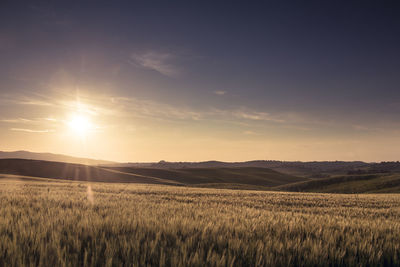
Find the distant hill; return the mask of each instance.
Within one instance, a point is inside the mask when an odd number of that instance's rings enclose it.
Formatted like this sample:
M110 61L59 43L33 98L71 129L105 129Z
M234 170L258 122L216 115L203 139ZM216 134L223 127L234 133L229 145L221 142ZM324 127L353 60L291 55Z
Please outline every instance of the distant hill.
M14 151L10 152L0 151L0 159L12 158L25 159L41 160L48 161L52 161L70 163L82 164L91 165L109 164L113 164L116 162L109 161L92 159L75 157L65 155L48 153L40 153L25 151Z
M105 167L62 162L22 159L0 159L0 174L45 178L95 182L128 183L163 184L170 185L215 188L261 190L270 190L302 192L349 193L400 193L400 162L386 162L370 164L338 162L307 162L303 165L291 162L287 163L275 162L273 166L277 169L286 167L286 172L290 167L297 168L296 171L303 170L304 176L298 176L281 172L265 167L222 167L194 168L194 164L205 164L203 163L193 163L192 167L184 167L178 164L179 168L160 168L148 167L144 168L122 167ZM319 171L319 176L312 178L315 172ZM210 164L219 165L218 161ZM252 162L242 164L256 164ZM329 177L323 178L322 174ZM169 166L177 166L170 163ZM344 173L346 169L349 173Z
M217 161L195 162L171 162L161 161L157 163L132 163L112 164L106 165L110 167L131 167L138 168L143 167L161 169L175 169L198 168L231 168L244 167L267 168L280 172L297 176L320 178L326 177L326 175L339 174L345 174L349 171L368 168L371 164L359 161L348 162L342 161L337 161L307 162L293 161L255 160L256 161L236 162L223 162Z
M377 174L352 175L332 177L332 178L314 180L296 183L275 187L276 190L299 192L311 192L334 193L400 193L400 173L385 174L379 173Z
M166 170L162 169L140 168L107 168L95 166L57 162L44 161L20 159L0 159L0 173L36 177L72 180L81 181L102 182L137 183L162 184L175 185L197 186L223 188L259 189L263 190L285 184L308 180L308 179L280 173L267 168L255 168L251 167L239 168L198 168Z
M0 159L0 173L5 174L10 174L35 177L71 180L81 181L102 182L134 183L165 184L179 184L175 182L152 177L120 172L93 166L60 162L43 161L22 159Z
M120 163L109 161L85 158L81 158L64 155L48 153L38 153L26 151L22 151L4 152L0 151L0 159L11 158L29 159L62 162L89 165L97 165L101 167L114 167L137 168L164 169L179 169L224 168L240 168L244 167L265 168L271 169L283 173L295 176L300 176L308 178L326 178L335 175L358 174L363 174L381 172L391 172L400 171L400 162L395 162L367 163L360 161L354 161L350 162L342 161L315 161L311 162L291 161L263 160L259 160L240 162L227 162L215 161L193 162L170 162L164 161L145 163L138 162L134 163Z
M220 168L193 168L171 169L138 168L119 167L121 168L109 168L111 169L123 172L146 176L156 177L161 179L165 179L188 185L203 185L207 184L211 187L219 187L216 185L224 185L221 187L229 187L228 184L237 184L270 187L307 180L306 178L298 177L291 175L281 173L267 168L247 167L232 167L228 168L224 167Z
M398 161L394 162L383 162L372 164L371 165L369 169L371 170L369 171L382 172L400 172L400 162Z

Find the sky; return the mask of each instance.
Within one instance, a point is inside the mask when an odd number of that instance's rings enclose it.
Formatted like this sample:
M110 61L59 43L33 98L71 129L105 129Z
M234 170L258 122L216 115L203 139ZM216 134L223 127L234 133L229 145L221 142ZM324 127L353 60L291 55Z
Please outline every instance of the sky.
M179 1L21 1L0 1L0 151L22 150L48 152L126 162L220 160L224 161L267 160L335 160L392 161L400 159L400 87L400 5L393 1Z

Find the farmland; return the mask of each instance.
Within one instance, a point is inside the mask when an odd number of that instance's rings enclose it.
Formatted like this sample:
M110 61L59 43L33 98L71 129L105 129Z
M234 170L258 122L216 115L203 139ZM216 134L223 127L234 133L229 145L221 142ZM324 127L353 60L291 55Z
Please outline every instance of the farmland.
M92 183L10 176L3 175L0 182L0 265L11 266L31 265L38 266L147 266L257 266L274 265L278 266L376 265L400 265L400 196L395 194L376 194L356 195L232 190L182 187L162 185Z

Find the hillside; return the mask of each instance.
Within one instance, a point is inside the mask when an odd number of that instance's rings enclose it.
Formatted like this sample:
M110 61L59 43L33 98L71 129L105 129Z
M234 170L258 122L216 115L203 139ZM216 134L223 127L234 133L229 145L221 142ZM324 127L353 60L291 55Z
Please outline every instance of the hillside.
M392 174L371 174L357 175L339 176L330 178L314 180L290 184L276 187L275 190L298 192L313 192L336 193L400 193L400 173L394 173Z
M87 165L75 164L59 162L44 161L20 159L0 159L0 173L5 174L9 174L36 177L83 181L101 182L130 183L170 184L177 184L173 182L157 178L125 173L120 172Z
M254 190L270 190L300 192L349 193L400 193L400 173L388 172L369 173L372 169L359 170L357 174L347 175L338 175L327 178L314 179L296 176L278 172L269 168L247 167L197 168L167 169L152 168L104 167L58 162L20 159L0 159L0 174L8 174L31 177L97 182L158 184L188 186L193 187L235 189ZM394 170L393 163L380 165L379 167L388 167L382 170Z
M99 182L149 183L166 184L209 187L226 188L260 189L264 190L272 187L295 182L305 181L305 178L301 178L281 173L265 168L220 168L178 169L170 170L146 168L105 168L94 166L57 162L17 159L0 159L0 173L36 177L73 180Z
M360 161L353 161L349 162L343 161L313 161L309 162L293 161L263 160L257 160L241 162L203 161L205 162L169 162L165 161L141 163L141 162L132 163L128 162L124 163L118 163L110 161L75 157L64 155L49 153L38 153L26 151L18 151L8 152L0 151L0 159L12 158L27 159L61 162L89 165L96 165L100 167L112 167L162 169L166 170L175 169L198 169L221 168L266 168L274 170L281 173L309 178L327 178L332 176L352 174L386 173L395 172L400 172L400 162L394 162L368 163Z
M110 161L93 159L76 157L69 156L60 154L46 153L39 153L27 151L21 151L0 151L0 159L29 159L35 160L50 161L70 163L90 165L111 164L115 164L115 162Z
M187 169L191 168L195 169L214 168L242 168L246 167L261 168L268 168L279 172L297 176L321 178L334 174L345 174L350 171L369 168L371 164L359 161L348 162L342 161L323 161L319 162L317 161L311 162L289 161L263 160L253 160L255 161L237 162L205 161L206 162L171 162L161 161L157 163L128 163L106 164L105 167L122 167L141 168L164 169Z
M267 168L243 167L241 168L198 168L176 169L164 169L142 168L109 168L111 169L134 174L155 177L162 179L166 179L188 185L204 185L208 184L211 187L215 187L219 185L230 188L231 183L233 188L239 185L249 185L267 187L272 187L284 184L298 182L306 179L277 172Z

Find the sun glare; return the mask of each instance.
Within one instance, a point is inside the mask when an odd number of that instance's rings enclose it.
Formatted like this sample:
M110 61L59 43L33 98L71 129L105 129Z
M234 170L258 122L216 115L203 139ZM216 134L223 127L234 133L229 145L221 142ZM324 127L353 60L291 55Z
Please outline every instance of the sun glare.
M71 131L80 136L85 136L89 133L92 128L92 124L89 118L81 114L77 114L73 116L72 116L68 123L68 125Z

